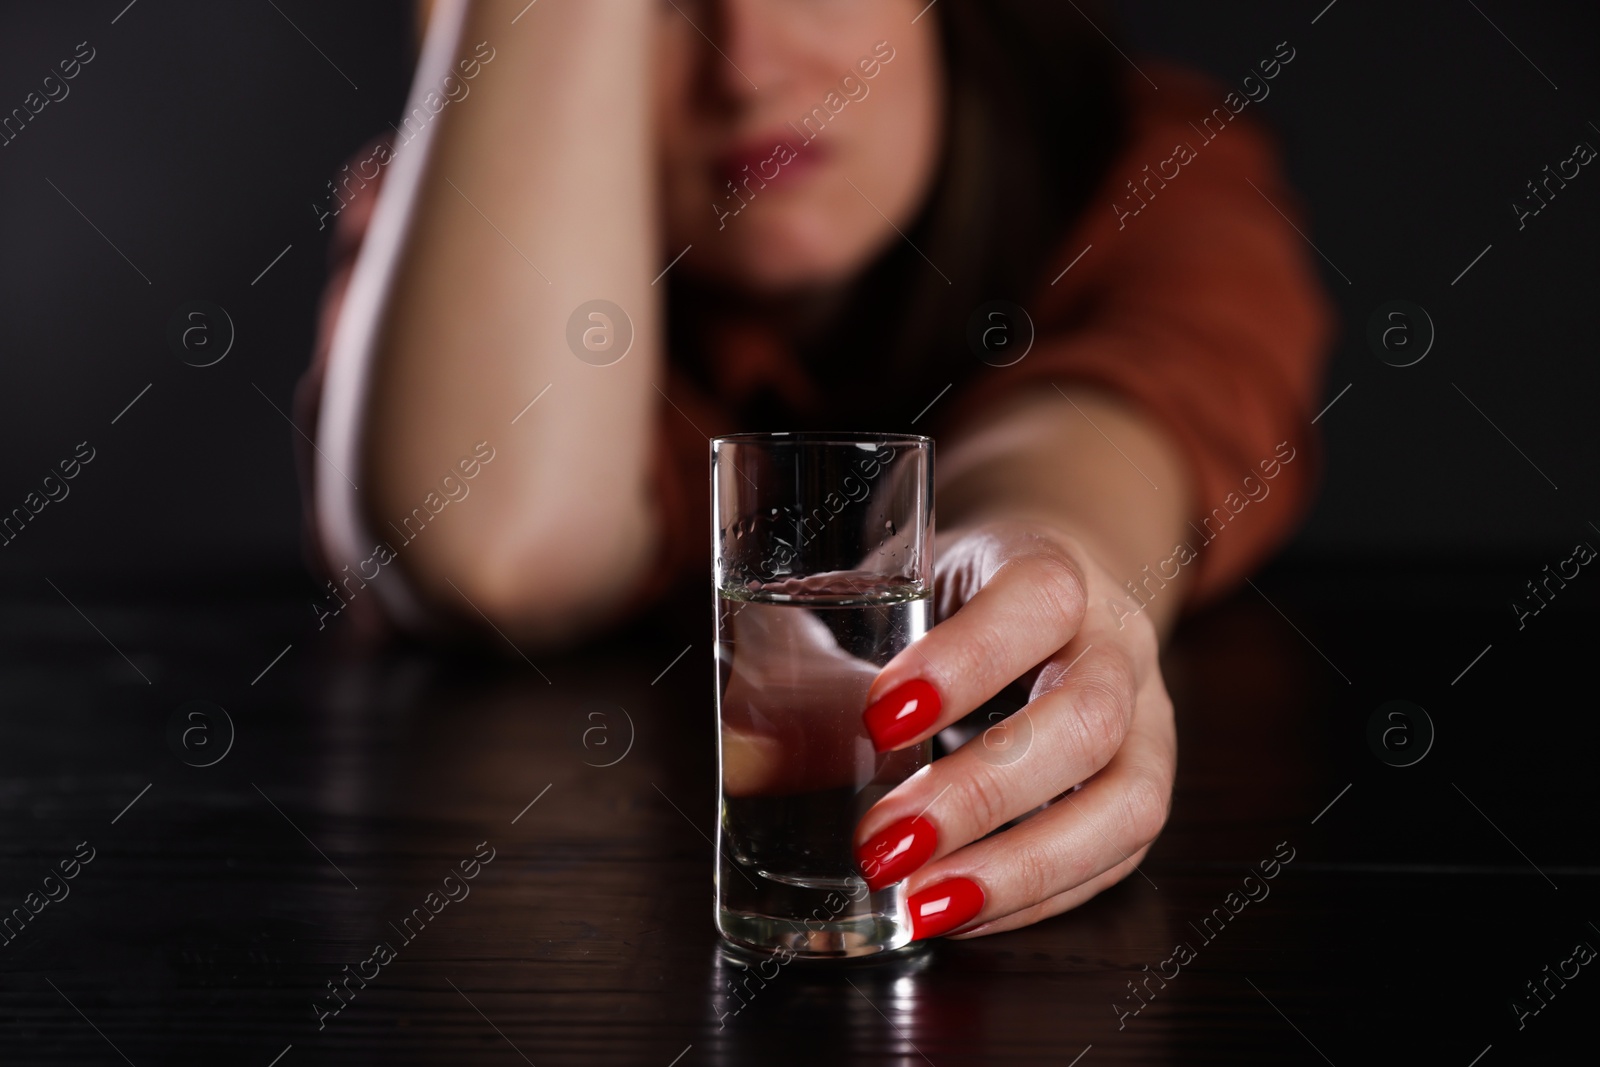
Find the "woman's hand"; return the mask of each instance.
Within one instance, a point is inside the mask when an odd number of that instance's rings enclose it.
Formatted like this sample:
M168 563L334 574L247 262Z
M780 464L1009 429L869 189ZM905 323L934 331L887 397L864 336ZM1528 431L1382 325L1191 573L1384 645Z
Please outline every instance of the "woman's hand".
M982 735L900 784L860 821L856 836L858 862L874 889L905 880L915 937L982 935L1020 927L1076 906L1134 871L1168 817L1177 747L1173 707L1159 672L1157 631L1145 615L1114 612L1108 605L1123 592L1082 542L1044 523L999 520L942 535L937 569L938 625L886 665L869 691L868 728L882 751L921 741L960 719L1020 678L1031 685L1028 705L987 735L1003 730L1006 744L986 745ZM1001 834L983 836L1042 805L1049 805Z
M812 611L754 601L722 603L732 648L719 648L718 656L728 656L726 687L720 702L723 793L728 796L777 795L855 785L872 779L876 765L887 762L862 741L861 720L852 710L861 707L878 672L872 664L841 649L830 628Z

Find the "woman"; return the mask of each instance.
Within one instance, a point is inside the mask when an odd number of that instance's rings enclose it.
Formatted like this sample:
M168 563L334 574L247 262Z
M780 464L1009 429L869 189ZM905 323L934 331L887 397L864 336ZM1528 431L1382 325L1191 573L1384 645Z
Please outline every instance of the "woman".
M1028 688L1034 757L997 767L968 745L896 789L862 819L856 838L875 885L906 880L917 937L972 936L1018 927L1075 906L1131 873L1166 820L1176 757L1174 714L1158 666L1158 642L1180 610L1227 590L1282 539L1305 504L1316 459L1309 421L1330 319L1300 240L1277 206L1291 201L1245 95L1119 55L1080 8L1047 0L542 0L457 0L433 11L406 121L384 149L344 174L326 209L339 228L321 352L301 398L320 412L311 469L317 539L333 576L387 569L355 603L415 629L487 623L523 646L572 643L666 595L684 575L705 595L706 435L757 429L913 430L938 436L937 627L878 673L863 720L881 751L921 742L1014 683ZM471 471L471 516L438 513ZM1270 77L1294 57L1280 44Z

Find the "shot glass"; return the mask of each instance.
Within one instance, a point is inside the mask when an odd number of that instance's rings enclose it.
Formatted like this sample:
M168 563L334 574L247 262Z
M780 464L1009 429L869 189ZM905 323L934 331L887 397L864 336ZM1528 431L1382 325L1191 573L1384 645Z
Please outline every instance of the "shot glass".
M855 824L874 803L930 760L931 741L883 755L876 752L862 720L868 689L880 668L932 626L933 442L924 436L858 433L733 434L711 441L714 575L720 784L716 880L716 924L725 940L745 950L809 958L859 957L901 948L912 939L905 893L898 885L872 893L855 864L852 845Z

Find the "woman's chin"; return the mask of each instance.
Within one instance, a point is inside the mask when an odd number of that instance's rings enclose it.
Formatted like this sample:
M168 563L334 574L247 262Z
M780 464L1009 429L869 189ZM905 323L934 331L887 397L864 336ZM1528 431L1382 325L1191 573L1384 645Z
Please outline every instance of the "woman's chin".
M799 289L828 286L847 279L859 268L865 257L848 239L828 240L800 236L784 231L753 232L725 253L702 261L699 266L701 272L730 287L764 295L775 295Z

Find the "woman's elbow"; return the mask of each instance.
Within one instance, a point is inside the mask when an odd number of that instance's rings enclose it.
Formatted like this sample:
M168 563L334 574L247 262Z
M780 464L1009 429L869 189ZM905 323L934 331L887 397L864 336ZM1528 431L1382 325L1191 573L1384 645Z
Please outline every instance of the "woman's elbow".
M637 590L652 559L654 540L648 514L642 513L599 521L575 518L493 544L467 545L443 541L407 560L406 575L430 616L457 620L469 627L488 628L522 649L570 647L596 635L608 623L616 620Z

